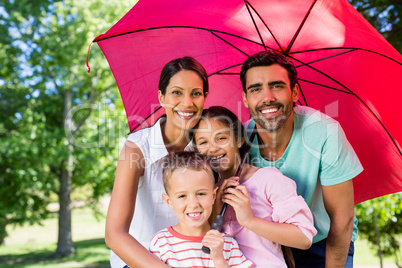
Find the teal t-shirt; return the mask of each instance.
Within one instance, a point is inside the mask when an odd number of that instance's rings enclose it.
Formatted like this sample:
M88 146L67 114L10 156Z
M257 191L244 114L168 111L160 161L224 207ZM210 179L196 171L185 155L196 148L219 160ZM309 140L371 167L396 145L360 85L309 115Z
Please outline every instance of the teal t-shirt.
M313 239L313 243L317 242L327 237L330 225L330 220L323 203L322 190L321 185L326 186L335 185L344 182L353 178L362 172L363 168L357 156L348 141L340 125L337 121L322 113L309 107L301 106L296 106L294 109L294 130L290 141L284 153L281 158L274 162L268 161L261 157L258 145L258 140L256 136L250 150L251 159L250 163L258 167L272 166L277 168L286 176L294 180L297 185L297 191L299 195L303 196L311 210L314 218L314 225L318 232ZM255 125L254 120L250 120L245 125L249 136ZM357 237L357 220L355 217L352 241L355 241Z

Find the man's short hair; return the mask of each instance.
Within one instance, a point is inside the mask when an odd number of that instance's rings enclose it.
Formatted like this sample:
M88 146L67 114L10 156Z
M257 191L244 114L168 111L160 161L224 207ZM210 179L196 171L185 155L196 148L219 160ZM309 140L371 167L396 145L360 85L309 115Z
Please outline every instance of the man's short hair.
M281 53L275 50L271 49L267 49L267 50L256 53L248 57L243 64L240 74L240 79L242 83L244 93L248 94L247 93L246 84L246 74L249 69L255 67L265 66L269 66L274 64L278 64L287 70L290 83L291 89L293 89L297 83L297 72L292 61L287 57Z

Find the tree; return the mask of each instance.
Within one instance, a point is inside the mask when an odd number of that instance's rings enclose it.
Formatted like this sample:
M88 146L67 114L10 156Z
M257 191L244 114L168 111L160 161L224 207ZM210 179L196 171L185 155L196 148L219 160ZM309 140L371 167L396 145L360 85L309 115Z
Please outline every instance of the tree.
M2 187L0 191L0 244L6 235L5 227L9 224L36 223L48 214L47 207L52 193L56 193L59 200L59 228L58 245L55 254L59 256L66 256L75 253L71 237L71 213L72 207L71 194L74 189L89 185L93 188L90 200L94 201L112 187L118 146L117 137L124 136L119 130L126 132L126 119L121 115L122 107L115 108L114 102L120 98L114 80L106 61L98 48L91 49L90 62L94 67L88 76L85 67L85 59L88 46L95 36L106 31L131 7L119 1L110 1L90 0L86 1L72 0L59 1L45 0L28 1L20 0L6 2L0 9L1 39L6 41L0 46L0 59L6 59L0 69L2 76L0 83L1 108L0 133L2 140L0 147L1 158L0 166L5 172L0 175L0 182L10 188Z
M399 239L402 232L402 204L400 201L402 197L402 193L389 195L364 202L356 205L356 216L358 219L359 234L366 238L371 244L373 248L376 247L377 254L380 259L380 264L382 268L382 262L383 256L393 256L394 260L398 267L402 267L402 258Z
M49 193L44 190L49 184L45 181L37 181L41 170L33 168L35 164L34 159L39 154L35 148L28 146L21 146L21 141L28 141L35 138L37 134L37 127L28 134L27 127L35 121L40 125L42 121L39 114L34 115L28 105L35 106L34 100L30 98L31 89L22 81L20 73L25 67L19 63L26 55L23 47L18 45L21 37L19 30L30 13L27 1L18 1L18 3L4 2L4 6L0 7L0 33L2 41L0 45L0 98L1 102L0 127L0 137L2 141L0 145L0 171L0 182L2 186L0 190L0 245L7 235L5 227L9 224L21 224L25 222L34 223L47 215L46 206ZM34 18L40 18L40 9L46 10L51 1L36 2L31 11ZM6 11L17 8L20 12L12 13ZM32 21L32 25L36 25L38 21ZM23 33L28 36L29 32Z

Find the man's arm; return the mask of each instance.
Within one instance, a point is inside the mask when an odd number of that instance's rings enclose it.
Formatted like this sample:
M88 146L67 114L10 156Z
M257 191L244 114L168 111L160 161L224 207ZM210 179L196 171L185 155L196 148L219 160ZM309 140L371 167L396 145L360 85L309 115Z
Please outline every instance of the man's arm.
M354 223L354 204L353 183L351 179L347 181L333 186L322 186L323 199L326 210L330 218L330 227L327 240L326 251L326 267L344 267L346 262L352 236Z

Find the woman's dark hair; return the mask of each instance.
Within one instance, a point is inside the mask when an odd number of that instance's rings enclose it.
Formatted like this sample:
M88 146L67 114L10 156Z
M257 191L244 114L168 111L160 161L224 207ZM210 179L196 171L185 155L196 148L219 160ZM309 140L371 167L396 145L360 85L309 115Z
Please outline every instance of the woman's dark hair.
M167 87L169 83L171 78L177 73L182 70L188 70L196 72L199 75L203 82L203 90L204 96L208 92L209 86L208 81L208 77L206 71L202 65L198 61L191 57L186 56L181 58L174 59L167 63L163 68L161 72L159 83L158 87L162 94L165 95Z
M246 83L246 74L249 69L253 67L265 66L269 66L274 64L278 64L287 70L290 83L291 89L293 89L297 83L297 72L292 61L281 53L275 50L271 49L267 49L266 51L262 51L254 54L248 57L243 64L240 74L240 79L243 87L243 91L247 94Z

